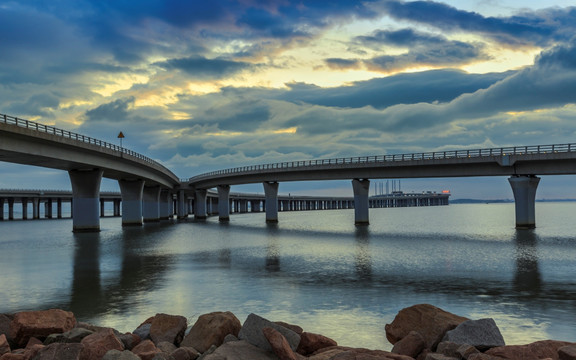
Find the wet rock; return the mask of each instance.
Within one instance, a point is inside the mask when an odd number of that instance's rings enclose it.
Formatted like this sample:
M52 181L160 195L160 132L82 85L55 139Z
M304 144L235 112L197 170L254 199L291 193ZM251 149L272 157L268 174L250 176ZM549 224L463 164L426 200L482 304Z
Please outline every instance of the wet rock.
M176 360L193 360L197 359L200 355L200 353L193 348L189 347L180 347L171 353L172 357Z
M486 350L493 347L505 346L505 342L501 333L495 322L492 318L485 318L487 319L471 320L465 321L461 323L455 328L447 332L442 341L448 341L460 344L466 344L471 345L482 351Z
M53 333L62 333L71 330L76 324L76 320L73 313L57 309L53 309L42 311L29 311L17 313L11 323L11 333L16 344L21 347L25 345L31 337L35 337L44 338Z
M112 329L106 329L89 335L82 340L81 343L84 347L81 353L81 360L99 360L110 350L124 350L124 347L122 343L116 336Z
M533 360L549 358L555 360L559 360L558 350L562 347L576 344L574 343L552 340L544 340L525 345L511 345L492 348L486 351L485 354L512 360Z
M559 357L560 360L576 360L576 344L572 345L564 346L558 349L558 353Z
M308 355L313 353L323 348L334 346L337 346L337 342L334 340L322 335L313 333L303 332L300 334L301 338L296 352L303 355Z
M412 331L416 331L421 334L425 341L427 348L434 350L436 346L442 339L447 331L454 329L456 326L469 319L448 312L429 304L419 304L401 310L396 316L392 323L385 326L386 336L390 343L394 344L406 336Z
M126 350L122 351L116 350L111 350L106 353L102 359L103 360L140 360L140 358L136 355L130 351Z
M79 328L77 327L67 332L63 333L50 334L44 341L44 345L49 345L53 343L80 343L82 339L89 335L93 334L93 331L83 328Z
M290 345L292 352L296 350L300 341L300 337L298 334L291 330L269 321L255 314L250 314L245 321L238 335L239 340L245 340L255 346L267 351L273 351L269 343L265 337L262 331L265 327L270 327L280 332L286 339Z
M0 356L2 356L4 354L9 353L11 352L11 348L8 342L7 338L5 334L0 334Z
M156 354L161 353L161 352L155 345L151 340L145 340L132 349L132 352L138 356L142 360L152 360Z
M287 340L281 333L274 329L269 327L265 327L262 331L264 335L268 341L273 351L277 356L281 360L296 360L296 357Z
M150 328L150 339L156 344L165 341L167 341L177 345L182 341L187 325L187 320L185 317L177 315L157 314L152 320Z
M426 346L425 341L421 334L415 331L411 331L403 338L394 344L391 352L397 354L409 356L415 358L422 352Z
M53 343L40 349L37 354L33 359L36 360L79 360L83 347L83 345L79 343Z
M251 344L246 341L240 340L241 341L229 342L220 346L212 353L204 357L203 360L279 360L273 352L266 351Z
M182 342L181 346L191 347L203 353L213 345L220 346L224 341L224 339L229 333L237 337L242 325L237 317L232 312L215 312L207 314L201 315L191 329Z

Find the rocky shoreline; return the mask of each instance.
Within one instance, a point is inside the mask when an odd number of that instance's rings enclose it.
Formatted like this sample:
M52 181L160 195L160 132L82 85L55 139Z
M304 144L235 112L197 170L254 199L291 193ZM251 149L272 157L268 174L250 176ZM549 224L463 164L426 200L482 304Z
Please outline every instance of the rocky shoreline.
M99 327L77 321L73 313L59 309L20 312L15 314L0 314L0 360L223 360L465 360L534 360L539 359L576 360L576 342L546 340L524 345L505 345L503 337L493 319L468 319L427 304L419 304L401 310L390 324L385 324L386 336L393 346L391 351L375 350L339 346L334 340L319 334L307 332L299 326L282 322L273 322L251 313L242 325L232 312L215 312L202 315L190 328L185 317L180 315L158 314L147 319L132 332L123 334L112 328Z

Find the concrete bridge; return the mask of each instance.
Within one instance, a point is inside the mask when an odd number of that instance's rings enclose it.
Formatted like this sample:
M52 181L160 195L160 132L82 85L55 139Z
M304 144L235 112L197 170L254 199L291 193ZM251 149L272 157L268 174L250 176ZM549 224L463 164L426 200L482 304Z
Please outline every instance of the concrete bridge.
M176 193L176 212L179 217L187 216L192 197L194 217L200 219L207 217L207 198L209 189L218 188L218 212L222 221L228 220L230 211L230 186L240 184L263 183L266 221L277 222L279 205L278 190L280 181L316 181L352 179L356 224L369 224L369 179L493 176L508 176L515 197L516 215L516 227L530 228L535 226L535 197L540 175L576 174L576 144L567 144L513 147L344 158L286 162L240 167L216 171L181 180L165 167L153 160L124 148L82 135L5 115L0 115L0 161L48 167L68 171L73 189L73 205L74 231L94 231L99 229L99 187L101 178L106 177L118 180L121 192L123 225L141 225L143 221L155 221L169 213L169 199Z

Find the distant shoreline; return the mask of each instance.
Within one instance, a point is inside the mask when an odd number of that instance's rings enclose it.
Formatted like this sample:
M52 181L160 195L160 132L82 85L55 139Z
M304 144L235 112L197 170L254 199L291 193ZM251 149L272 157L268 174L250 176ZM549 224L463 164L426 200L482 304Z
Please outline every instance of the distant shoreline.
M451 205L452 204L473 204L484 203L488 204L497 203L514 203L514 199L454 199L449 201ZM576 202L576 199L537 199L536 202Z

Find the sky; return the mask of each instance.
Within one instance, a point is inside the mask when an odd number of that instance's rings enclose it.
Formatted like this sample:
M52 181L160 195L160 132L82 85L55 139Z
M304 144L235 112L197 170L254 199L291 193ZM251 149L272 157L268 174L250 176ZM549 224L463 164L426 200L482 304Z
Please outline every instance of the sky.
M182 179L208 171L247 165L312 159L576 142L576 8L573 1L460 0L438 1L372 0L365 1L337 0L215 0L209 1L159 0L0 0L0 113L33 120L114 143L120 130L125 136L122 145L161 162ZM404 191L451 190L453 198L512 198L506 177L457 179L408 179L401 182ZM60 171L0 162L0 188L71 189L67 173ZM280 184L280 193L352 195L350 181ZM576 198L576 176L542 177L537 198ZM263 191L261 185L233 187L232 191ZM116 182L104 180L102 190L118 190Z

